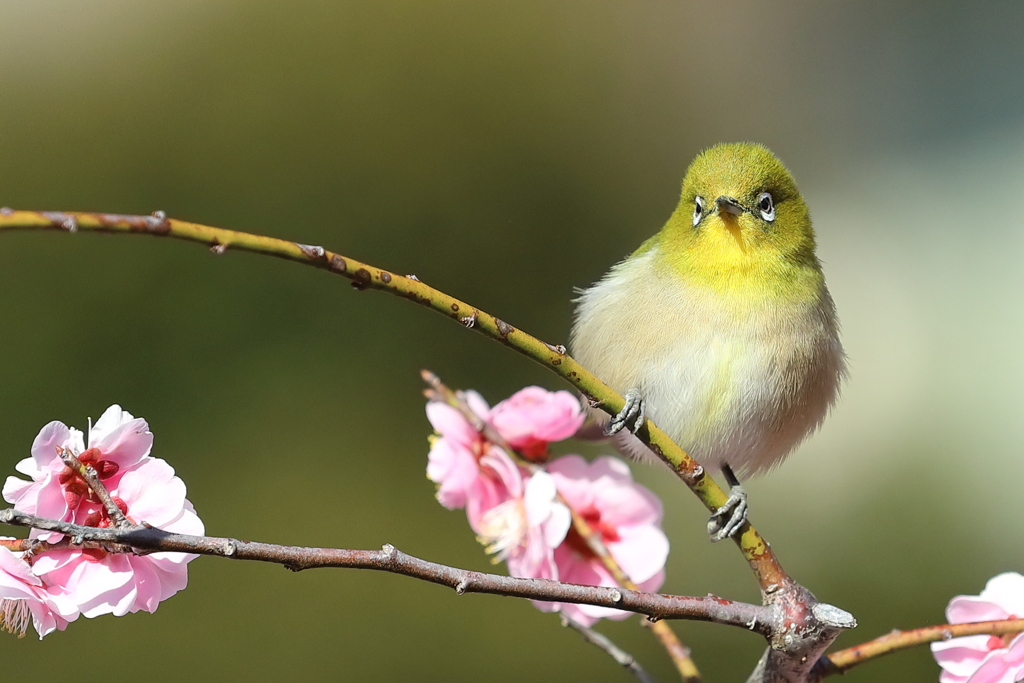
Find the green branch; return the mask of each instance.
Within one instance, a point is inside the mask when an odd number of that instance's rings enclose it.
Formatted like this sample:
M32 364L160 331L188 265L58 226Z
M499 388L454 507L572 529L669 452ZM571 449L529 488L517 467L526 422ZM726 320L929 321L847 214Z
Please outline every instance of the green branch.
M68 232L94 232L161 236L206 244L215 255L235 250L274 256L331 272L350 279L355 288L383 290L427 307L515 350L543 365L563 378L590 400L591 404L614 416L624 405L623 398L566 354L564 347L548 344L473 306L428 286L412 276L402 276L324 249L285 240L207 226L168 218L161 212L146 216L94 213L17 211L0 208L0 230L60 230ZM706 471L649 419L637 435L668 464L709 510L713 511L725 503L728 497ZM792 586L793 582L782 568L768 544L748 522L734 538L757 578L763 593L767 595Z

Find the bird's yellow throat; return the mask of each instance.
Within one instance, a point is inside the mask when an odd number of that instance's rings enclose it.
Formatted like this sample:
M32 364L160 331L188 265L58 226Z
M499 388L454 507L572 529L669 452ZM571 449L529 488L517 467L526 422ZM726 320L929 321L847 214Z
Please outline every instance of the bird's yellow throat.
M823 282L820 266L814 254L815 242L808 210L788 171L767 149L757 145L738 144L717 146L714 154L703 153L693 161L684 179L680 203L662 230L642 245L637 254L656 247L658 252L657 267L664 269L661 274L680 278L693 285L707 287L729 299L749 305L769 301L812 301L817 299ZM771 213L761 210L759 199L766 190L772 196ZM702 216L695 210L703 201L704 207Z

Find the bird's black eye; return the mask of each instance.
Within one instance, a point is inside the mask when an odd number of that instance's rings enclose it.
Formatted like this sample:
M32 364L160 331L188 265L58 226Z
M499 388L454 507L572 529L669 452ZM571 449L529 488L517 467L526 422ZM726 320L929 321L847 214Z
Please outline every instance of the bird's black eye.
M775 208L772 196L769 192L764 192L759 195L757 206L763 219L768 222L772 222L775 218Z
M702 197L696 195L695 200L693 218L693 226L696 226L701 220L703 216L704 212L704 201Z

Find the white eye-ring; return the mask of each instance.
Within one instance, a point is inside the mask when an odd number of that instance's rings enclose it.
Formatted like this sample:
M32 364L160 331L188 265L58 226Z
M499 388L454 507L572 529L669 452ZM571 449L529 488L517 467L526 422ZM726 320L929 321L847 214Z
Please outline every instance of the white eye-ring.
M696 196L695 200L693 218L693 225L695 228L702 219L704 212L704 201L701 196Z
M764 192L759 195L757 205L760 212L761 216L765 221L770 222L774 221L776 215L774 203L771 194L767 192Z

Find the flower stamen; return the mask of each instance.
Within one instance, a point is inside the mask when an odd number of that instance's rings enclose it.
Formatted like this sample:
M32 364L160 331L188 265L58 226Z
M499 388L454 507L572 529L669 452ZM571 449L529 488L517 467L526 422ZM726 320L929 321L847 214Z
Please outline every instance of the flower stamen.
M17 635L19 639L24 637L26 633L31 614L26 600L20 599L2 599L0 602L0 629Z
M486 552L495 556L491 561L497 563L503 561L516 549L524 545L527 537L528 529L528 523L524 506L521 499L510 499L487 511L481 519L478 541L485 545Z

